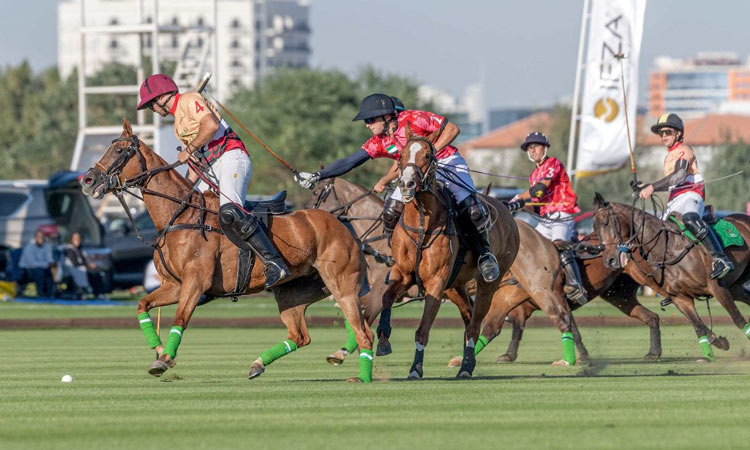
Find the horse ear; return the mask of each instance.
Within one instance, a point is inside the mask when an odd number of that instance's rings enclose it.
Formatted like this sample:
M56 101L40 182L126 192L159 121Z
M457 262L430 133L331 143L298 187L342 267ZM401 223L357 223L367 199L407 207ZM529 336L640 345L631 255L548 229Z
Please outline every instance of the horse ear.
M123 118L123 131L122 135L123 137L127 137L129 138L133 136L133 133L131 125L127 118Z
M406 141L409 141L411 139L412 135L411 129L409 123L407 122L405 126L405 135Z
M491 181L484 190L483 193L483 195L488 196L491 189L492 185Z
M603 196L598 192L595 192L593 204L594 204L595 208L599 208L603 207L607 205L607 203Z

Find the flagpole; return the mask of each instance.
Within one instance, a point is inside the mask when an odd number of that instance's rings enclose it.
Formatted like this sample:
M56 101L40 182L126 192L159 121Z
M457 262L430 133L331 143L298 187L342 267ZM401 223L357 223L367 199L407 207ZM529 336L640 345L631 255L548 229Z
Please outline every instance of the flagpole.
M574 92L573 97L573 102L571 112L571 121L569 135L569 140L567 150L567 161L566 166L569 174L575 177L574 182L576 185L579 178L574 175L575 148L574 148L576 137L576 123L578 119L578 113L581 78L583 53L589 12L590 0L584 0L577 58Z

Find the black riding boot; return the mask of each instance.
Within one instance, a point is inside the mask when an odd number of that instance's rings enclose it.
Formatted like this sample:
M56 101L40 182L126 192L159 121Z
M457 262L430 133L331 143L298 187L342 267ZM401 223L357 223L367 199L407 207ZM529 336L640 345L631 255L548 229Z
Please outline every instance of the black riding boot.
M479 254L477 264L485 282L492 282L496 280L500 274L498 261L492 252L489 238L490 216L487 207L472 195L463 200L459 205L459 215L468 215L474 229L474 240L479 244L475 252Z
M220 206L220 225L227 238L240 248L253 251L263 263L263 268L266 278L265 287L270 288L289 276L290 272L282 257L266 235L255 216L245 214L236 206L230 203Z
M700 241L705 245L712 257L712 267L711 278L720 279L727 275L734 267L733 263L728 259L723 250L723 248L718 237L712 229L707 228L708 231L705 238Z
M388 245L390 246L393 232L399 220L404 208L404 203L400 201L389 198L385 202L382 215L384 231L387 238Z
M571 249L565 249L560 251L560 259L566 275L566 283L564 289L569 300L573 301L582 306L588 302L588 294L583 286L580 271L576 259L574 251Z
M709 228L698 215L699 214L691 212L683 215L683 221L688 230L704 245L709 252L712 258L712 271L710 275L712 279L721 279L729 272L734 269L734 265L724 254L722 246L713 230Z

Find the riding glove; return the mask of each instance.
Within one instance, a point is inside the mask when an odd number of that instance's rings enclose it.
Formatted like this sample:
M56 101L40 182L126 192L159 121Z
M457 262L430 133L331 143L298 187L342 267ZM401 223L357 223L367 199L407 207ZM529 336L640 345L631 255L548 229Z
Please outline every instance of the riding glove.
M303 187L310 190L314 188L319 180L320 180L320 176L319 172L312 173L302 172L298 172L294 177L295 181L299 183Z

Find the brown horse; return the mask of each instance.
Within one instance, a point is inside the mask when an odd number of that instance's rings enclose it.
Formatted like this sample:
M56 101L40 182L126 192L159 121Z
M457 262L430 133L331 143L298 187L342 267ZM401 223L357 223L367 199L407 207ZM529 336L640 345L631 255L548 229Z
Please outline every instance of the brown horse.
M157 350L158 358L148 371L158 377L175 363L176 352L182 335L202 295L217 296L237 293L238 263L238 248L219 232L217 212L219 204L218 197L213 193L200 194L192 188L182 176L134 135L129 122L124 120L122 137L114 140L102 157L87 173L82 182L84 193L100 199L108 191L120 196L127 187L140 187L147 210L161 236L155 256L156 267L163 280L162 286L142 299L138 306L139 320L149 345ZM360 376L351 381L371 382L372 364L372 332L362 319L358 304L358 295L366 269L366 263L358 245L345 226L329 213L321 210L304 210L273 218L268 235L293 273L289 280L318 275L337 300L346 318L353 327L361 351ZM251 365L250 378L260 375L273 360L311 342L303 314L310 302L285 292L282 284L274 289L282 321L288 330L288 339L267 350ZM178 303L176 313L167 343L163 346L147 313L151 308ZM265 278L260 264L255 264L247 285L238 287L243 295L263 291Z
M401 171L400 186L405 206L398 226L394 231L392 242L393 256L396 262L390 273L388 287L384 295L379 330L390 327L390 313L393 302L415 283L424 293L424 310L420 324L415 334L416 348L414 360L408 376L412 379L421 379L423 374L422 365L430 329L436 317L444 291L453 286L466 304L471 304L465 286L471 280L476 280L477 288L470 321L466 328L464 344L464 358L458 374L459 379L471 377L476 363L474 348L478 338L481 324L495 295L502 277L512 264L518 251L519 239L518 229L508 209L499 201L491 197L482 198L490 207L493 225L490 230L491 251L498 260L501 275L494 282L486 282L479 274L476 262L476 255L469 254L464 257L458 273L452 276L454 265L457 261L461 242L454 231L450 195L438 189L435 179L437 164L433 143L441 130L437 130L428 137L413 136L407 125L406 130L407 142L403 148L399 163ZM379 333L380 347L384 336Z
M384 204L383 200L364 187L341 178L333 178L320 184L313 192L313 199L305 206L327 210L350 224L356 235L366 241L371 249L366 252L366 260L368 265L367 276L370 286L369 292L360 298L364 317L368 324L372 325L383 308L383 295L387 289L386 276L390 268L386 263L390 257L391 250L388 244L380 217ZM353 352L357 345L352 327L347 322L348 340L339 350L328 355L326 359L332 365L342 364L347 355ZM471 314L471 305L466 303L454 288L445 292L445 297L454 302L458 308L465 325L469 322ZM377 356L381 356L391 353L390 348L379 346ZM405 293L405 297L417 295L417 286L413 286ZM320 298L328 295L323 293Z
M705 357L712 361L714 357L710 343L726 351L730 346L725 338L716 336L703 322L695 310L694 297L714 297L729 313L735 325L746 333L750 332L750 326L739 311L734 301L750 302L750 297L741 284L750 277L750 251L748 247L750 236L750 217L740 214L734 214L724 218L735 226L744 239L744 245L728 247L726 253L736 268L721 280L710 279L711 256L702 245L696 245L681 233L677 226L670 221L664 221L639 209L627 205L607 202L597 193L594 199L594 230L601 237L604 248L603 257L607 266L615 271L625 267L625 272L639 284L650 287L662 295L671 297L676 307L686 316L693 326Z
M518 283L504 285L501 289L504 294L497 305L494 301L487 315L482 333L487 344L500 333L504 321L508 319L514 327L507 352L498 358L497 362L512 362L517 358L518 348L526 321L534 311L542 310L550 316L550 311L560 310L559 301L566 298L560 282L551 283L548 279L551 273L539 271L530 273L516 271L515 268L519 261L526 257L535 259L537 267L549 263L534 251L524 251L527 247L522 233L519 254L509 272L510 276L518 278ZM662 353L659 322L659 316L641 305L637 298L637 292L640 286L620 270L613 270L605 266L600 254L577 260L589 301L599 296L625 314L640 321L650 328L650 349L643 359L650 360L658 359ZM527 292L521 283L522 280L534 284L544 286L554 285L557 295L542 297ZM580 360L585 361L589 359L589 354L583 343L575 325L572 332ZM590 234L581 241L582 245L595 248L600 244L595 234ZM574 310L581 306L574 302L564 302ZM461 361L458 357L451 360L448 366L455 366ZM551 319L559 324L559 318L552 314ZM548 300L556 300L559 305L550 305ZM506 314L504 314L510 306L519 305ZM556 254L546 256L557 258Z

